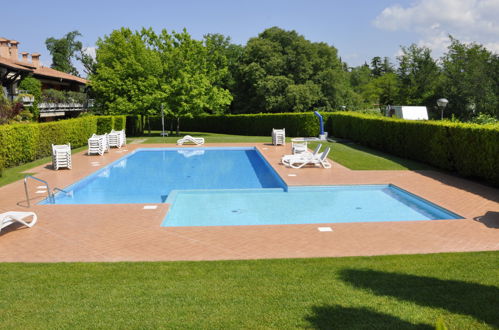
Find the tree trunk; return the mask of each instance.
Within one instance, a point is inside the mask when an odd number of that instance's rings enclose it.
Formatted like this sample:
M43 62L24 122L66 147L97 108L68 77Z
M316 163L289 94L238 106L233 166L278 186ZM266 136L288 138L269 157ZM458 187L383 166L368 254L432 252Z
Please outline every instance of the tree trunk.
M148 135L151 136L151 131L150 120L150 116L147 116L148 131Z
M179 135L180 121L180 117L177 117L177 127L176 131L178 137Z

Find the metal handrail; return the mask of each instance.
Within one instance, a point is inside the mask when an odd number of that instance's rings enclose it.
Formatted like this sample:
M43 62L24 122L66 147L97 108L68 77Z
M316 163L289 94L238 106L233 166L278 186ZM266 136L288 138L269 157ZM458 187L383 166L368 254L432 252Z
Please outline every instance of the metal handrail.
M30 202L28 190L27 185L27 179L31 178L32 179L36 180L45 184L47 188L48 197L53 203L53 194L50 189L48 182L45 182L47 181L35 177L31 175L26 175L24 179L24 183L26 198L28 206L29 208L30 206Z
M54 197L54 193L55 191L59 191L65 193L66 195L70 195L71 193L63 189L56 187L55 187L52 192L52 196Z

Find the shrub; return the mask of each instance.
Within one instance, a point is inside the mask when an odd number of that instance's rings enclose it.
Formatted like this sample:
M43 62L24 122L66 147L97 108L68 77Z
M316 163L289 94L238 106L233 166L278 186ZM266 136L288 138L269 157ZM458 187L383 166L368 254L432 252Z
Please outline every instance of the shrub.
M402 157L421 161L446 170L455 171L464 176L484 179L495 185L499 185L499 125L484 125L437 121L412 121L352 113L339 112L330 114L328 121L329 130L335 136L350 139L364 145L388 152Z
M108 116L103 117L89 116L79 118L46 123L38 123L3 125L0 126L0 159L3 159L3 166L8 167L15 166L47 156L51 154L51 144L62 144L71 143L72 147L76 148L87 144L88 138L94 133L98 132L98 125L100 125L100 129L107 129L103 132L110 132L114 117ZM124 116L118 116L117 124L121 126L126 125ZM121 128L114 126L117 129Z
M113 117L111 116L97 116L97 134L102 135L100 134L109 133L113 128Z
M4 176L3 175L4 166L4 162L2 158L0 156L0 177Z
M38 105L41 100L42 91L41 88L41 83L39 80L32 77L26 77L19 83L19 89L27 91L30 94L34 96L34 101L32 106L27 107L32 114L36 121L39 116L39 110Z
M126 116L113 116L114 120L113 124L114 130L122 130L126 128Z

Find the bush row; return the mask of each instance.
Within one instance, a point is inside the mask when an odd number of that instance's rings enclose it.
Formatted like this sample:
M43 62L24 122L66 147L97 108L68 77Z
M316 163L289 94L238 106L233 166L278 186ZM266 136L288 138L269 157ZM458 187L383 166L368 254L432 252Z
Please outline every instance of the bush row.
M0 125L0 159L3 159L3 165L5 168L15 166L47 156L51 154L51 144L62 144L71 143L72 148L76 148L86 144L89 137L94 133L100 134L114 129L119 130L124 128L126 123L125 116L89 116L80 118L44 123L29 123L6 125Z
M266 136L271 136L272 128L286 128L286 135L294 137L299 136L317 136L319 133L319 123L317 117L311 112L309 113L291 113L269 114L253 114L231 115L212 115L200 116L192 118L181 118L180 123L180 129L184 131L193 131L208 132L241 135ZM127 133L135 132L139 132L148 128L147 120L142 128L140 118L132 120L130 115L127 120ZM161 117L149 117L149 124L152 130L162 130ZM171 119L165 119L165 130L170 130ZM176 122L174 119L172 128L176 129Z
M336 112L328 116L328 127L335 137L347 138L367 146L403 157L427 163L442 169L456 172L464 176L484 179L495 185L499 185L499 126L430 121L411 121L354 113Z

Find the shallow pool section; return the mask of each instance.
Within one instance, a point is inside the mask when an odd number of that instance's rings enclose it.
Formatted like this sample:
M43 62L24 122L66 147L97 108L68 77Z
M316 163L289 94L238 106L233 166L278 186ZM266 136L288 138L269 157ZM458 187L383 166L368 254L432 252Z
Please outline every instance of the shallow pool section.
M205 191L173 191L166 202L173 203L161 226L171 227L178 226L222 226L245 225L263 225L362 222L405 221L447 219L458 219L462 217L432 203L392 185L356 185L350 186L289 187L287 191L280 189L231 190Z
M193 189L237 189L278 188L285 189L285 183L257 150L253 147L245 147L203 148L157 148L139 149L99 170L93 174L64 189L67 193L59 192L55 197L55 204L111 204L134 203L160 203L164 202L172 190ZM53 204L50 200L45 200L40 204Z

